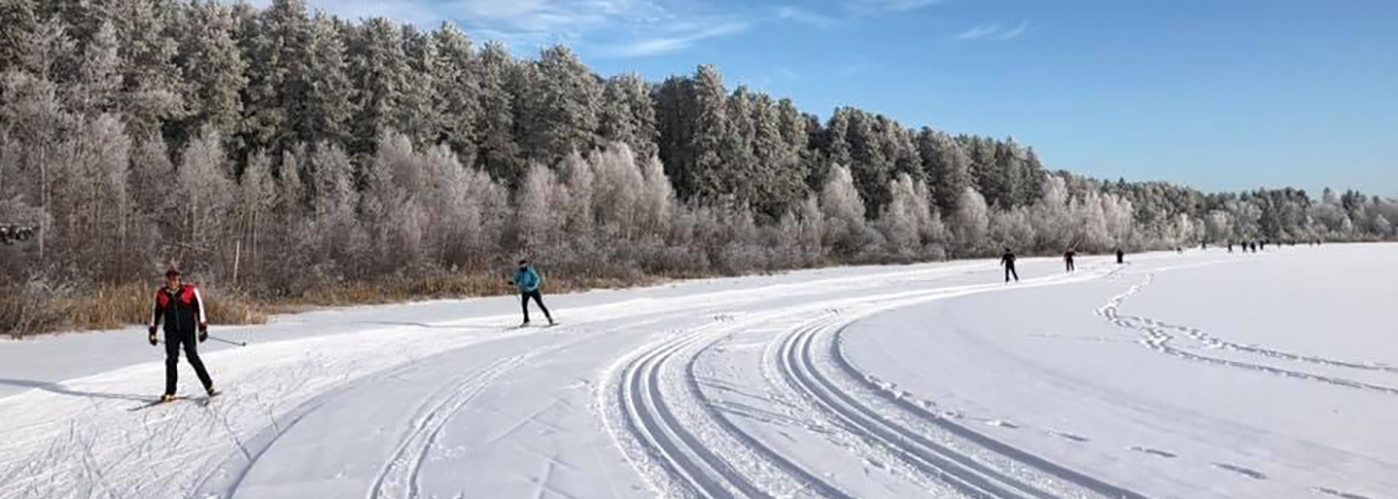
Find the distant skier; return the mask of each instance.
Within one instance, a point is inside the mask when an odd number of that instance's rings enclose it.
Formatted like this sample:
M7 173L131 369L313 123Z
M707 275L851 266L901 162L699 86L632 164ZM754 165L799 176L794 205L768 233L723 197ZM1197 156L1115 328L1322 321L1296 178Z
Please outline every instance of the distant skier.
M1075 265L1074 261L1075 253L1076 252L1071 249L1064 253L1064 259L1066 268L1066 272L1073 272L1075 269Z
M1234 245L1232 241L1229 241L1227 247L1228 253L1230 253L1230 254L1234 252Z
M519 265L512 280L507 282L513 285L517 286L521 294L521 299L523 315L523 322L520 326L526 326L530 324L529 311L529 300L532 298L543 312L551 325L555 324L549 311L542 301L540 289L542 284L542 278L528 262L522 259L518 263Z
M1012 275L1014 280L1017 283L1019 280L1015 266L1016 257L1012 251L1007 247L1000 263L1005 267L1005 282L1009 283Z
M1122 249L1118 247L1115 252L1117 264L1124 264L1124 257L1125 253Z
M195 286L182 283L180 271L172 265L166 272L166 284L156 292L148 333L148 341L153 346L158 344L156 329L164 322L166 361L166 383L161 402L174 401L177 386L179 353L182 348L189 363L194 369L205 390L211 397L219 394L197 352L197 342L204 342L208 338L206 313L201 294Z

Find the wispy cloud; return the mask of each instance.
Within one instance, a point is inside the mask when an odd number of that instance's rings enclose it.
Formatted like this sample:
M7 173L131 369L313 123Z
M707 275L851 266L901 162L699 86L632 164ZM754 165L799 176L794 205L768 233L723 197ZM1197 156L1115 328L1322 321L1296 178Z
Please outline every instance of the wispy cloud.
M527 51L550 44L565 43L579 48L593 47L608 55L631 57L657 55L685 49L701 41L738 33L747 29L749 22L735 14L712 12L713 5L687 0L307 0L312 9L321 9L349 20L383 16L430 30L443 22L451 22L479 39L505 42L516 51ZM220 0L225 2L250 1L254 6L265 7L273 0Z
M961 41L1008 41L1018 38L1027 32L1030 26L1029 21L1024 21L1011 28L1005 28L998 24L987 24L974 26L952 36L952 38Z
M680 29L674 34L642 39L615 45L603 50L608 55L619 57L647 57L667 54L686 49L698 42L711 39L740 33L747 30L750 24L743 22L727 22L710 27L694 30Z
M945 0L847 0L845 5L849 9L855 12L863 14L874 14L892 12L904 12L922 8L941 3Z
M780 19L793 21L820 28L827 28L835 25L838 21L834 18L793 6L783 6L776 9L776 16Z

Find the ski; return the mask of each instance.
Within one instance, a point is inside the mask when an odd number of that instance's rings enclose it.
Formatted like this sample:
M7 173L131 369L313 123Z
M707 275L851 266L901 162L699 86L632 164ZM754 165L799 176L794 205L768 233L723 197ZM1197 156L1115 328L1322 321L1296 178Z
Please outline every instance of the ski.
M133 412L149 409L159 406L185 401L193 402L202 406L206 406L211 403L213 398L220 396L224 392L216 392L216 394L194 397L178 395L173 399L169 401L158 399L148 401L138 406L128 409L128 411Z
M162 399L157 399L149 401L141 405L129 409L127 410L132 412L144 410L163 405L170 404L187 399L183 396L177 396L168 402Z

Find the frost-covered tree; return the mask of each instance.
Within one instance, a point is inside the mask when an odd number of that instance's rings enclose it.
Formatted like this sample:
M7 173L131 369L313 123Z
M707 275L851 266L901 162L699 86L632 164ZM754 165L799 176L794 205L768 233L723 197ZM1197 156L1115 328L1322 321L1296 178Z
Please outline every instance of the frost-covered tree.
M104 19L110 20L117 33L122 89L118 96L119 106L133 136L149 136L159 132L165 121L181 118L186 111L180 90L185 86L183 73L175 63L178 46L167 23L173 12L153 2L132 0L116 0L99 5Z
M820 205L824 222L824 243L835 252L843 256L852 256L864 250L869 237L865 221L865 205L856 186L850 170L836 163L830 167L830 172L820 195Z
M925 200L920 203L911 178L907 174L903 174L896 180L892 181L890 186L891 200L884 208L878 219L878 226L888 243L888 250L896 254L911 257L922 247L922 227L928 223Z
M457 154L463 164L476 165L477 124L481 111L481 89L478 79L480 73L475 66L479 63L470 39L450 23L445 23L434 33L431 39L440 62L434 66L434 78L437 83L436 99L443 114L441 123L444 142Z
M607 143L625 142L639 158L650 158L659 154L658 142L659 136L656 121L656 111L650 96L650 85L637 73L627 73L607 79L604 85L599 120L599 138Z
M304 102L298 104L304 110L295 119L296 134L302 142L324 146L331 145L341 148L348 148L354 140L352 122L357 110L355 96L356 88L350 78L347 59L345 42L335 21L323 12L317 12L310 22L306 68L306 80Z
M602 97L602 85L598 77L580 62L573 51L563 46L553 46L544 50L533 67L537 74L536 84L520 88L526 106L518 111L523 120L522 143L530 158L548 164L560 160L573 150L589 151L599 146L598 129Z
M728 171L722 155L724 139L729 134L726 92L719 72L714 66L704 65L699 67L688 86L688 101L681 104L689 110L685 114L689 133L684 147L685 153L681 155L681 164L677 166L675 179L682 194L686 194L702 202L715 202L725 193L725 176Z
M970 160L955 141L948 135L924 127L918 134L918 149L927 181L939 212L949 214L955 211L961 194L971 181L969 169Z
M477 164L493 177L508 185L513 185L523 174L520 159L520 150L514 134L515 124L514 98L511 92L510 78L517 63L503 45L498 43L487 43L480 55L480 62L475 66L479 72L475 78L480 84L479 100L480 116L475 128L479 137L478 141Z
M963 191L959 200L955 216L954 230L957 253L968 255L985 249L990 222L989 210L984 197L972 187L968 186Z
M86 47L77 81L71 86L68 99L70 109L79 115L90 116L116 111L121 85L120 70L122 63L118 48L119 43L114 26L109 22L103 22Z
M208 126L217 129L223 137L234 137L241 129L243 105L242 94L248 83L246 75L248 69L234 35L234 20L230 10L221 3L213 2L191 4L181 37L179 53L175 60L185 75L184 100L187 104L188 112L180 124L181 133L192 135Z
M562 239L561 233L566 217L562 210L568 206L567 193L552 169L539 164L533 164L518 193L516 220L515 226L518 232L518 240L526 248L540 248L556 244Z
M1080 242L1074 236L1074 222L1070 212L1070 201L1066 183L1062 178L1055 176L1048 176L1042 184L1042 193L1035 205L1031 214L1033 227L1035 228L1036 240L1034 247L1056 252L1061 250L1065 251L1077 247Z
M222 147L223 139L218 129L210 128L194 138L181 155L183 159L177 170L178 189L188 200L177 205L181 212L181 226L175 240L179 241L193 253L189 256L208 258L220 249L219 239L229 232L234 220L236 186L232 173L232 167Z

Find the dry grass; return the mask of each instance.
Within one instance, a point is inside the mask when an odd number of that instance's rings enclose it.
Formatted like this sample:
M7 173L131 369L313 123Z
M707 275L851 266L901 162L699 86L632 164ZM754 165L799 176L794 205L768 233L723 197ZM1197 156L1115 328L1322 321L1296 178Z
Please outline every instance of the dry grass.
M32 285L9 287L0 290L0 332L15 337L65 330L107 330L148 323L150 317L154 288L144 284L123 284L119 285L98 285L80 292L65 290L53 290ZM269 315L261 303L241 294L200 288L205 299L210 322L217 324L256 324L265 323Z
M260 301L243 293L212 287L201 287L211 324L262 324L272 315L298 312L312 307L334 307L396 303L424 299L449 299L513 294L515 290L499 274L440 275L412 278L387 278L317 287L301 296ZM99 285L81 290L55 289L42 283L29 284L0 288L0 333L16 337L66 330L106 330L148 323L152 304L154 284ZM558 293L662 283L662 277L622 277L548 278L548 292Z

